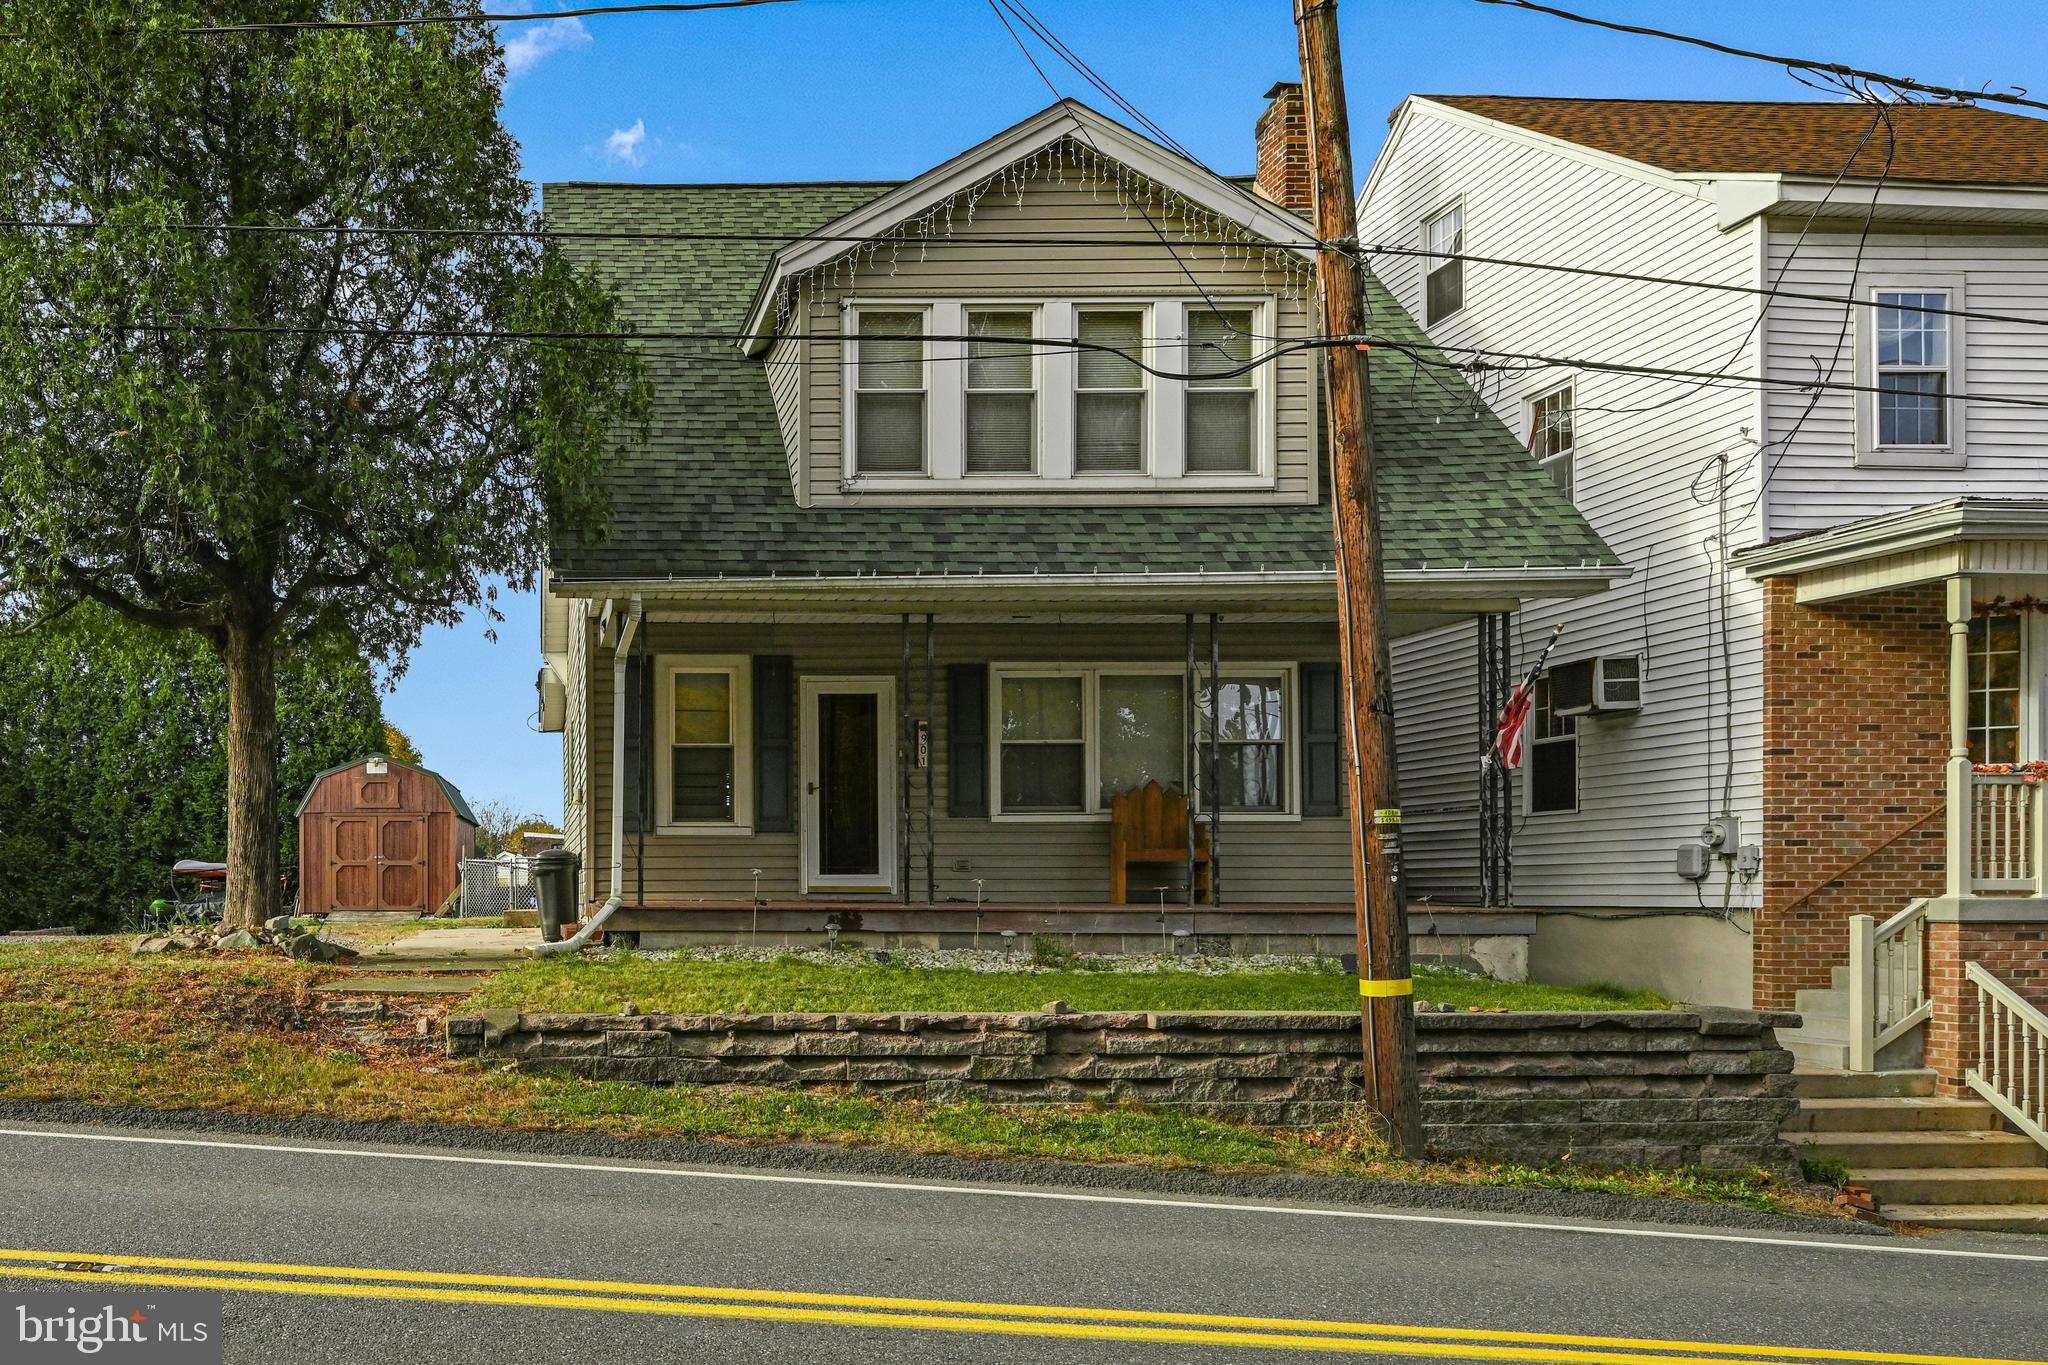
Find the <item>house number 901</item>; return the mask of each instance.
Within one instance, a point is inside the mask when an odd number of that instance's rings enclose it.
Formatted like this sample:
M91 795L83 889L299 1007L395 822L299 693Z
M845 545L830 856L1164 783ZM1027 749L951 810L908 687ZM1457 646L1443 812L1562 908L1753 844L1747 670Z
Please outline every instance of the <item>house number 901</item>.
M921 720L916 723L915 746L915 767L920 770L928 769L930 758L930 735L928 722Z

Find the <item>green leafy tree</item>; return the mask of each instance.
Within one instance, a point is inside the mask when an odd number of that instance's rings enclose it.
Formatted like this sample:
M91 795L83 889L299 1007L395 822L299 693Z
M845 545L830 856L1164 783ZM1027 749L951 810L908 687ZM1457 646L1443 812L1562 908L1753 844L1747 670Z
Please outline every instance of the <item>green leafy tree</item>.
M25 636L0 639L0 866L11 870L0 882L0 930L66 924L93 931L116 928L130 911L170 890L168 868L180 857L221 860L226 851L226 691L221 663L196 640L157 635L93 607ZM358 657L311 650L285 663L279 675L280 784L285 793L274 822L286 867L296 867L297 831L293 808L318 771L378 749L384 723L371 669Z
M63 222L69 229L0 229L0 616L41 617L90 601L141 625L202 640L224 669L228 710L229 923L250 926L274 911L279 851L280 667L325 643L397 670L424 628L490 605L496 578L527 587L548 534L572 526L597 534L606 520L602 452L644 424L650 399L637 354L624 342L535 338L534 333L616 334L625 330L611 292L539 237L535 198L500 118L503 54L488 23L193 36L176 27L242 21L403 15L400 0L95 0L0 0L0 123L0 219ZM476 0L436 8L476 14Z
M383 753L387 756L416 766L423 766L419 751L409 736L396 725L386 721L384 725Z

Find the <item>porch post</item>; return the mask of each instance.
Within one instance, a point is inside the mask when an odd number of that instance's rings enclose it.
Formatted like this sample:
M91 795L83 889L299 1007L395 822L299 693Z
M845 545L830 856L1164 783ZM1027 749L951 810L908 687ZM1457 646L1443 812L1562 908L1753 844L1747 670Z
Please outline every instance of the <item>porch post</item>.
M1185 743L1186 777L1183 790L1188 802L1188 817L1186 823L1186 860L1185 873L1186 903L1191 912L1196 902L1195 860L1196 780L1199 758L1198 731L1196 715L1197 693L1195 617L1191 612L1184 617L1186 657L1185 682Z
M898 890L900 903L910 903L911 833L910 762L906 760L909 755L910 695L912 648L910 614L905 612L900 614L901 662L897 694L898 709L896 741L896 771L899 807L897 824L899 875Z
M1219 637L1220 616L1212 612L1209 616L1210 676L1212 701L1207 786L1212 794L1209 810L1210 841L1209 858L1212 906L1220 906L1220 816L1223 803L1220 781L1220 649Z
M925 666L923 717L924 733L921 775L924 803L926 878L926 900L928 905L936 903L934 800L933 782L936 763L931 747L935 738L936 720L935 686L936 658L933 612L926 612L924 619Z
M1964 574L1946 579L1946 611L1949 633L1950 752L1946 768L1946 895L1957 898L1968 894L1973 834L1971 826L1972 766L1969 754L1968 630L1972 614L1971 579Z

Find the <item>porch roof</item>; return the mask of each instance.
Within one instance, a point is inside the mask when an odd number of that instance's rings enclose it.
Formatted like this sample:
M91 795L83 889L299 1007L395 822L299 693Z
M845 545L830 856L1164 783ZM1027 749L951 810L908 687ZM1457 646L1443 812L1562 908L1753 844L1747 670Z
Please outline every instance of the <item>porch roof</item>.
M1116 575L1330 573L1332 557L1326 469L1319 501L1216 506L991 504L798 506L764 365L722 346L651 343L645 354L656 403L648 441L618 450L608 476L614 489L612 525L604 538L559 537L549 558L555 592L594 595L606 584L802 577L845 583L878 576ZM1619 561L1507 428L1429 350L1429 340L1382 287L1367 278L1368 303L1378 330L1417 350L1420 360L1387 348L1372 355L1373 420L1385 561L1395 571L1561 572L1607 581L1624 576ZM802 234L891 192L893 183L549 186L545 194L548 222L558 228L622 235L570 238L563 248L601 270L623 297L625 316L646 331L731 333L742 328L774 242L702 239L740 234Z
M2048 500L1963 497L1869 517L1737 551L1733 560L1754 578L1794 577L1798 601L1819 602L1964 575L2048 575Z

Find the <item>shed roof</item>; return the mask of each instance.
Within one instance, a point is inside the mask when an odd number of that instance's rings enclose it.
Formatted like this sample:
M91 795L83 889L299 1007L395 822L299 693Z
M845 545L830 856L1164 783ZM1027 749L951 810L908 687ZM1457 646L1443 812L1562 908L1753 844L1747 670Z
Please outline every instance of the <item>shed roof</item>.
M1327 569L1332 558L1326 465L1320 502L1213 506L797 505L764 366L717 344L650 343L647 353L655 407L648 441L617 452L609 477L615 492L608 536L558 539L550 556L555 584L779 575L840 577L927 572L1246 573ZM1512 569L1615 565L1619 561L1529 455L1452 371L1383 349L1373 352L1374 428L1386 565L1391 569ZM553 184L546 187L547 218L556 228L629 232L801 234L892 191L894 184L841 182L796 184L646 185ZM645 331L739 332L774 243L629 237L569 238L564 249L599 266L623 298L625 316ZM1428 352L1429 340L1377 281L1368 279L1368 308L1376 332Z
M1901 104L1888 106L1891 135L1881 125L1872 132L1878 111L1861 102L1777 102L1572 98L1442 94L1416 97L1681 174L1766 174L1836 177L1848 166L1851 177L1942 183L2030 186L2048 185L2048 120L1971 105Z
M387 763L411 769L433 779L447 800L459 820L474 825L479 823L457 787L448 779L437 772L382 754L370 754L324 769L312 778L295 812L295 818L302 815L320 783L328 777L361 765L373 759L382 759Z

